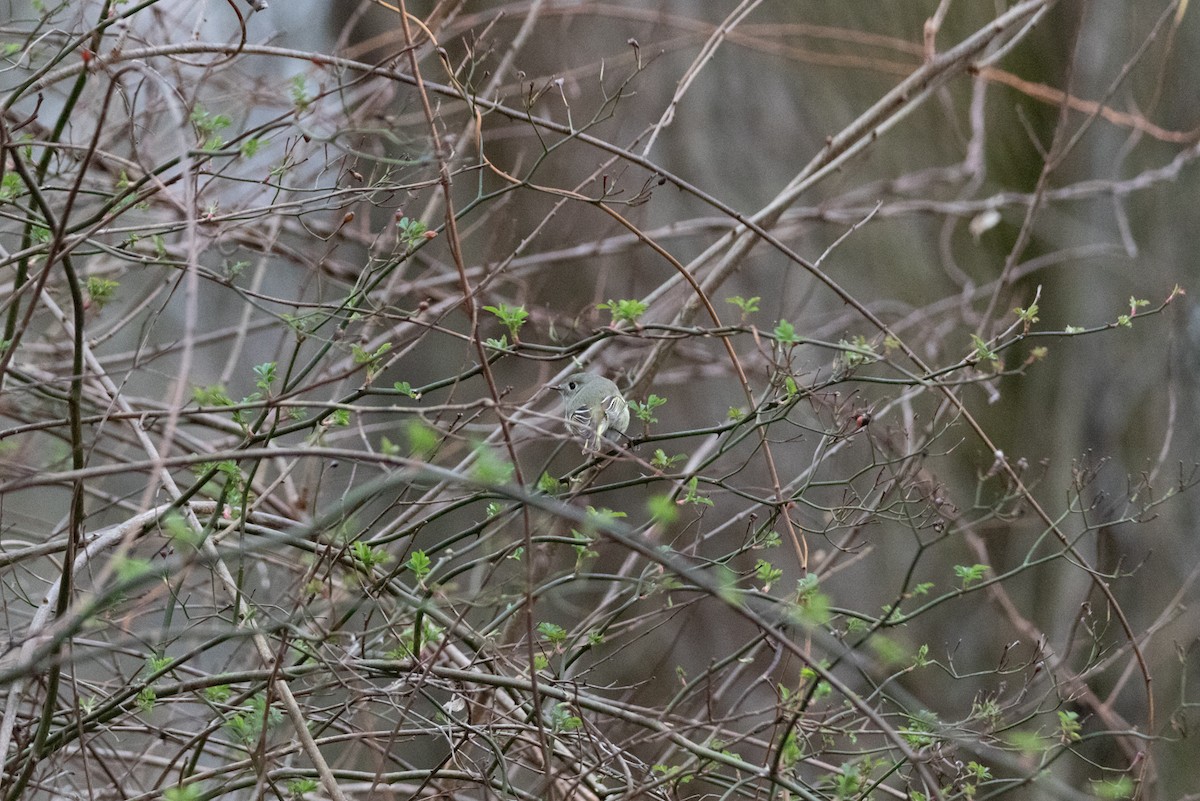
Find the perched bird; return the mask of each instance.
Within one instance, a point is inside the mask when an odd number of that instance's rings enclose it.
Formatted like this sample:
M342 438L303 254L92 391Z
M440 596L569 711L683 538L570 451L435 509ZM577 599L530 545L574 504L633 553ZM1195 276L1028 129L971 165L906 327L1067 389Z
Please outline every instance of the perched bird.
M561 383L552 387L562 395L567 425L572 434L584 441L583 449L585 454L600 452L602 437L613 432L624 435L630 421L629 405L614 382L602 376L585 372L579 372L569 376Z

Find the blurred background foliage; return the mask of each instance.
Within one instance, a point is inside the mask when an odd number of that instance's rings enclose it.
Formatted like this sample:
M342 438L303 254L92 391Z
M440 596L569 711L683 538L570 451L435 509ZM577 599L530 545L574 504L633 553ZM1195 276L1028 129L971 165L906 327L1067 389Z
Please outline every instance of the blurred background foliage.
M688 798L1190 798L1195 791L1196 588L1197 316L1193 306L1197 121L1196 11L1185 2L447 2L410 4L408 30L388 2L8 2L2 27L5 172L0 186L5 328L0 427L4 604L11 630L1 739L6 797L102 797L98 785L135 797L223 797ZM612 377L636 404L631 446L589 461L566 435L551 383L581 366Z

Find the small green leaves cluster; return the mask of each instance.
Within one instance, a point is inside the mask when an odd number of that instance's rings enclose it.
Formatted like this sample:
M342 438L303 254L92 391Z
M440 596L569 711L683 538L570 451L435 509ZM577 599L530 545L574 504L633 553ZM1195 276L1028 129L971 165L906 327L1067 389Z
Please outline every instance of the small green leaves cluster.
M427 461L436 453L440 444L441 437L439 432L419 419L409 419L405 425L405 432L409 445L410 455L414 458Z
M644 403L636 401L629 401L629 408L638 419L647 424L652 424L658 422L657 418L653 416L653 410L665 404L668 399L660 397L655 394L650 394Z
M282 723L283 715L281 711L273 706L268 707L265 694L259 693L249 699L248 706L229 716L224 724L234 738L246 746L252 746L257 743L265 731L269 731Z
M404 245L407 252L410 252L427 239L428 228L423 222L404 216L396 222L400 243Z
M833 774L833 788L834 797L838 799L855 799L862 795L870 783L871 774L875 766L874 761L869 758L865 758L856 763L843 763L838 771Z
M408 659L417 656L413 649L417 644L415 640L417 633L415 626L410 625L403 629L398 638L398 645L385 653L386 658L396 660ZM422 651L428 646L436 647L441 644L445 633L444 629L423 616L420 631L420 647Z
M1145 307L1149 305L1149 301L1144 299L1139 299L1131 296L1129 302L1129 313L1119 315L1117 319L1117 325L1124 327L1132 327L1132 318L1137 315L1137 310Z
M1042 753L1052 746L1051 742L1039 732L1020 729L1010 729L1004 733L1004 741L1014 749L1030 756Z
M391 349L391 343L383 342L373 351L368 351L356 342L351 345L353 363L366 366L366 382L371 384L380 372L382 359Z
M839 340L838 345L840 349L840 360L847 369L852 369L861 365L873 363L879 360L880 356L875 347L867 338L861 335L855 335L848 341L844 339Z
M256 387L265 395L269 395L272 387L277 379L277 363L273 362L267 362L254 366L252 369L256 376Z
M115 184L115 188L114 197L118 198L113 210L120 212L128 209L134 204L135 200L134 195L126 192L133 186L133 182L129 177L126 171L123 168L119 173L118 178ZM138 241L138 235L132 232L125 240L126 244L131 247Z
M422 397L422 393L413 389L410 383L406 381L395 381L393 385L392 389L397 392L418 401Z
M593 520L602 524L611 523L627 517L627 513L604 507L597 508L589 505L587 508L587 516L589 520Z
M779 547L782 543L781 535L775 529L764 529L759 530L754 536L750 544L751 548L755 549L772 548Z
M979 564L969 565L971 566L959 565L954 565L954 574L960 579L962 588L965 589L982 579L985 572L989 569L989 565Z
M687 458L685 454L678 454L669 456L661 449L656 449L650 462L652 466L659 470L664 471L670 470L676 463L683 461Z
M415 550L405 564L405 567L412 573L419 583L424 583L424 579L430 574L432 567L432 563L430 558L424 550Z
M993 364L999 362L999 356L984 339L975 334L971 334L973 350L972 359L975 363L989 362Z
M250 158L256 155L264 140L259 137L250 137L243 142L240 148L240 154L246 158Z
M909 666L912 662L912 657L906 646L891 637L878 633L867 642L878 663L894 669ZM899 617L899 609L892 609L892 617Z
M936 740L935 733L942 725L934 712L927 710L923 710L908 717L908 726L900 732L902 736L909 745L915 748L922 748L933 744Z
M778 321L772 333L775 340L782 345L795 345L800 343L801 339L796 332L795 326L784 318Z
M764 559L759 558L756 562L755 569L755 576L763 585L763 590L769 592L771 586L782 577L783 573L782 569L777 568L770 562Z
M220 685L213 685L205 688L204 693L205 699L212 703L217 704L225 703L232 695L232 691L228 684L222 684Z
M973 799L976 795L979 783L988 780L992 778L990 771L987 767L975 761L969 761L965 769L965 775L962 780L959 788L966 799Z
M187 546L194 548L199 547L205 536L203 531L194 530L178 512L171 512L160 523L162 529L166 536L177 547Z
M1037 303L1033 303L1028 308L1018 307L1013 310L1020 322L1024 323L1025 331L1028 331L1031 325L1039 321L1038 313L1039 309Z
M551 622L544 621L537 624L536 629L541 639L556 648L564 644L567 638L567 633L564 628Z
M307 794L316 792L320 786L317 780L310 778L298 778L288 782L286 789L289 797L293 799L300 799Z
M583 727L583 721L577 716L571 713L570 707L565 703L557 703L552 711L550 720L552 730L557 733L563 733L575 731Z
M223 275L227 280L231 281L241 276L250 265L250 261L242 260L233 261L223 260L221 267L221 271ZM290 327L297 328L297 318L291 315L283 314L280 319Z
M135 703L143 715L147 715L151 713L157 699L156 691L150 686L146 686L141 689L135 697Z
M928 595L933 589L936 586L934 582L922 582L913 586L913 587L907 595L907 597L919 597Z
M741 296L735 296L726 298L726 302L735 305L740 309L743 321L749 315L759 311L759 304L762 298L758 296L754 296L748 299Z
M700 495L698 491L698 476L693 476L685 486L685 492L679 503L683 504L698 505L713 507L715 504L710 498Z
M679 516L678 508L673 498L668 494L657 494L650 497L647 501L647 510L653 520L659 523L666 524L674 522Z
M692 775L681 776L683 768L677 765L673 766L669 766L663 763L656 763L652 768L652 772L661 776L671 778L675 784L682 785L690 783L696 777Z
M379 345L374 352L368 351L360 345L355 342L352 346L352 357L355 364L368 364L377 361L391 349L391 343L384 342Z
M120 286L118 281L94 275L87 278L85 290L88 296L91 305L98 309L102 309L114 297L116 289Z
M788 733L780 750L780 763L782 767L790 769L796 765L804 755L804 751L798 738L794 730ZM787 692L786 688L781 687L781 696L786 704L787 699Z
M797 580L794 606L792 610L793 614L799 623L806 625L825 625L831 617L829 596L819 590L819 579L816 574L810 573Z
M163 790L163 795L164 801L200 801L207 796L207 794L202 783L194 782L181 786L175 786L169 787Z
M224 387L217 385L197 387L193 389L193 398L203 407L247 406L255 403L270 395L273 386L277 379L277 365L274 361L257 365L252 368L256 378L255 385L259 391L251 394L236 403L231 399ZM232 412L232 420L248 433L249 421L245 409L237 409Z
M510 351L511 347L506 335L502 335L498 338L486 338L483 343L488 349L497 351L506 352Z
M563 483L553 476L547 471L543 471L538 480L536 485L538 491L549 495L557 495L563 488Z
M20 177L15 171L6 171L0 183L0 199L5 201L14 199L21 193L22 187L22 182Z
M928 666L931 662L928 657L929 651L929 645L924 643L919 646L913 661L913 667L920 668Z
M230 398L223 386L213 384L209 386L199 386L192 390L192 396L199 405L206 406L233 406L233 398Z
M171 657L155 655L147 656L146 663L146 670L148 675L155 675L161 672L170 666L174 661Z
M299 113L305 110L311 105L313 98L307 93L307 82L304 74L298 74L293 76L290 82L290 93L293 104Z
M636 324L639 319L648 310L648 305L640 300L632 299L624 299L620 300L609 300L604 303L598 304L597 309L609 310L613 325L622 322Z
M514 342L519 341L518 333L530 315L524 307L511 307L501 302L498 306L483 306L484 310L493 314L507 329Z
M231 120L227 115L210 113L204 109L202 105L197 104L193 110L190 119L197 132L198 139L201 143L201 150L216 150L223 146L225 139L218 133L231 125Z
M391 555L381 547L372 547L367 543L360 541L354 541L350 547L350 555L365 571L370 572L376 567L386 563L391 560Z
M213 487L206 487L206 491L213 495L220 495L223 491L223 495L226 505L235 512L241 505L244 499L245 479L238 464L235 460L225 460L220 462L205 462L197 464L192 470L198 475L203 475L213 471L225 479L223 486Z
M514 471L514 465L502 457L499 452L484 443L479 443L474 447L475 460L472 466L472 475L474 479L484 484L496 485L508 483L512 478Z
M1000 724L1003 712L1002 708L998 702L993 698L986 698L973 702L970 718L985 723L989 728L993 728ZM928 646L921 646L924 648Z
M597 557L599 554L592 546L595 542L594 538L577 531L572 531L574 541L572 547L576 554L576 566L577 572L582 565L584 560Z
M1092 780L1091 785L1093 795L1104 801L1117 801L1134 797L1136 786L1133 778L1128 775L1121 775L1114 779Z
M1057 712L1059 723L1059 735L1060 741L1064 744L1081 741L1082 737L1082 725L1079 721L1079 716L1077 712L1066 710L1061 710Z

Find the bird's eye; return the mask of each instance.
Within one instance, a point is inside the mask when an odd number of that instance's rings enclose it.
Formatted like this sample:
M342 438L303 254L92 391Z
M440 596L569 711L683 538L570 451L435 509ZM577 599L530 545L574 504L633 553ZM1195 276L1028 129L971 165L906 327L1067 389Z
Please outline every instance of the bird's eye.
M567 388L572 391L576 390L578 386L576 382L572 381L571 381L567 383Z

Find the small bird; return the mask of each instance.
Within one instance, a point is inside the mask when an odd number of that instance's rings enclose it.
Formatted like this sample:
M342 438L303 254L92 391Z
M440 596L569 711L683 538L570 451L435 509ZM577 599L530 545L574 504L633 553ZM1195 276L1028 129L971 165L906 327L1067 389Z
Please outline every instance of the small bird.
M561 383L552 387L562 395L567 425L572 434L584 441L583 450L585 454L600 452L601 438L614 431L623 435L628 427L630 420L629 405L614 382L602 376L585 372L579 372L569 376Z

